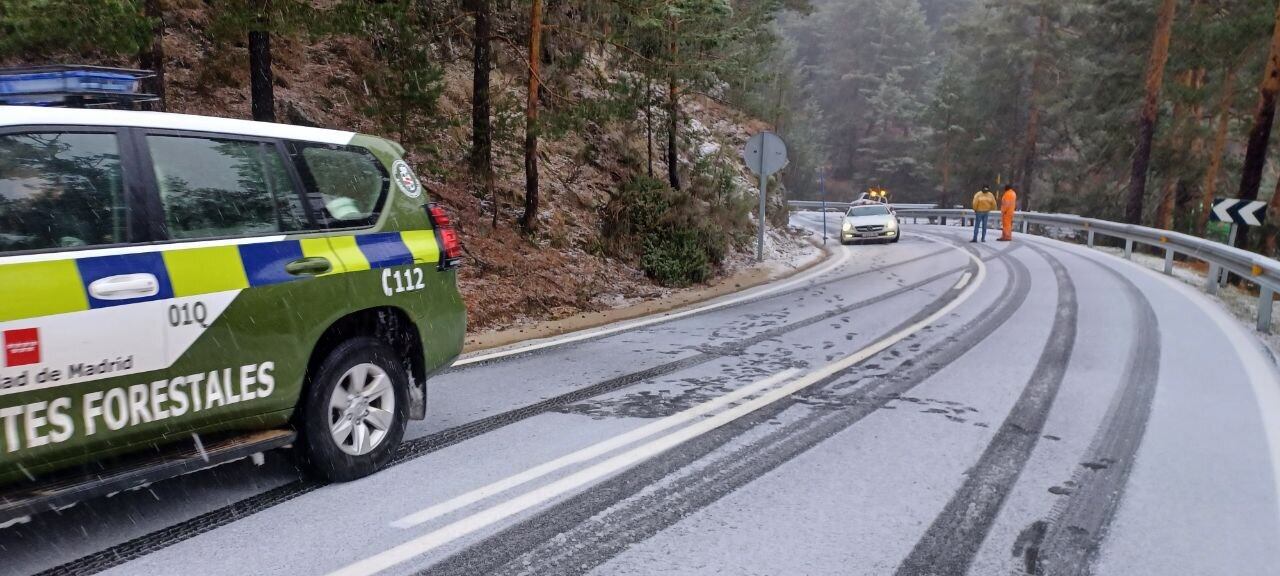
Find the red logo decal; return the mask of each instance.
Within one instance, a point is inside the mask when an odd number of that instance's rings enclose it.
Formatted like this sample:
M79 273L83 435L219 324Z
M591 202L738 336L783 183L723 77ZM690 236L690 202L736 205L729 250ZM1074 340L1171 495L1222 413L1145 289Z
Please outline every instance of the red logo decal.
M40 345L38 329L33 327L28 329L6 330L3 334L5 365L10 367L36 364L40 362Z

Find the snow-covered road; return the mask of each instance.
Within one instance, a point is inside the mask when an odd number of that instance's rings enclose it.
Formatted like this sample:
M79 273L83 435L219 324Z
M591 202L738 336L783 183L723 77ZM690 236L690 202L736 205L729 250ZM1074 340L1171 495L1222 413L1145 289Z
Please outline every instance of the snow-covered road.
M299 477L283 454L271 455L263 468L237 463L40 517L0 533L0 574L339 574L1125 574L1275 574L1280 558L1280 498L1278 494L1280 375L1256 337L1196 290L1107 254L1046 239L1021 236L1013 244L971 244L959 228L909 226L900 244L842 247L810 273L659 322L635 322L564 343L460 366L430 382L428 420L413 423L395 465L371 478L323 487ZM801 212L794 224L820 228L820 215Z

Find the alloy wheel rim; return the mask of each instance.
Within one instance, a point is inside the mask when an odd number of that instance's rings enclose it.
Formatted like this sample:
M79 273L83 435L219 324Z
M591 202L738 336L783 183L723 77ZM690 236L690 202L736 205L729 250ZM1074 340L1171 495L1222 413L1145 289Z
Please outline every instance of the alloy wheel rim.
M375 450L385 439L395 420L395 395L390 378L385 370L372 363L363 363L352 367L343 374L331 395L329 407L329 425L333 441L344 453L354 456L363 456Z

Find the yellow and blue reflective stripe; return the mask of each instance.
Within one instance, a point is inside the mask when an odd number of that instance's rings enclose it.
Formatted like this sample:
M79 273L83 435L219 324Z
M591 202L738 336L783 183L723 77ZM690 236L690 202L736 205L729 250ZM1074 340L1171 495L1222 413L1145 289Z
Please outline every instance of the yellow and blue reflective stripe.
M54 261L31 262L0 266L0 289L6 297L0 298L0 323L5 321L89 310L89 304L75 260L52 260Z
M303 279L285 272L288 262L305 257L329 258L334 268L329 275L414 264L431 264L439 261L440 249L433 230L417 230L404 232L320 237L190 248L175 245L162 250L5 264L0 263L0 322L87 310L97 308L265 286ZM89 287L94 281L115 275L153 274L159 283L158 293L153 296L124 300L99 300L90 294Z
M354 236L340 236L327 239L336 258L342 265L343 272L356 272L370 270L371 266L368 260L358 246Z
M356 236L354 240L372 268L384 268L412 264L414 259L408 248L402 240L400 233L376 233Z
M117 306L146 301L170 299L174 297L174 293L162 254L154 252L146 253L122 254L81 258L75 261L89 306L94 309ZM89 288L95 281L120 274L151 274L156 278L159 286L155 295L137 298L116 300L102 300L94 297Z
M243 267L238 247L233 245L192 249L164 251L163 256L175 297L183 297L211 293L243 289L250 285Z
M435 263L440 261L440 249L436 239L434 231L426 230L418 230L416 231L408 231L400 233L401 239L412 255L415 262L420 263Z
M239 250L245 275L253 287L275 284L301 279L299 277L288 273L285 268L288 263L304 257L298 240L288 240L279 242L240 245Z

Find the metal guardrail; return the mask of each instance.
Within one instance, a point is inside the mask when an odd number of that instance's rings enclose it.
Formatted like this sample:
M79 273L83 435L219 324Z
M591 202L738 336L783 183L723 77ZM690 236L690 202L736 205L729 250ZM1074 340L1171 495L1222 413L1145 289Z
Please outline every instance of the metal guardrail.
M1088 246L1093 247L1097 235L1125 240L1124 258L1131 259L1135 243L1165 250L1164 273L1172 276L1175 255L1179 254L1206 262L1210 266L1205 288L1212 295L1227 281L1227 271L1258 286L1260 291L1257 315L1257 330L1270 333L1274 296L1280 289L1280 261L1230 246L1181 233L1064 214L1031 213L1017 212L1013 220L1026 234L1030 225L1086 232ZM970 224L975 212L971 210L897 208L899 218L928 218L945 222L945 218L957 218L964 225Z
M820 209L824 207L824 203L820 201L805 201L791 200L787 202L791 208L802 209ZM891 203L895 210L916 209L932 209L936 208L937 204L913 204ZM832 209L847 210L852 204L848 202L837 202L829 201L825 203L825 207Z

